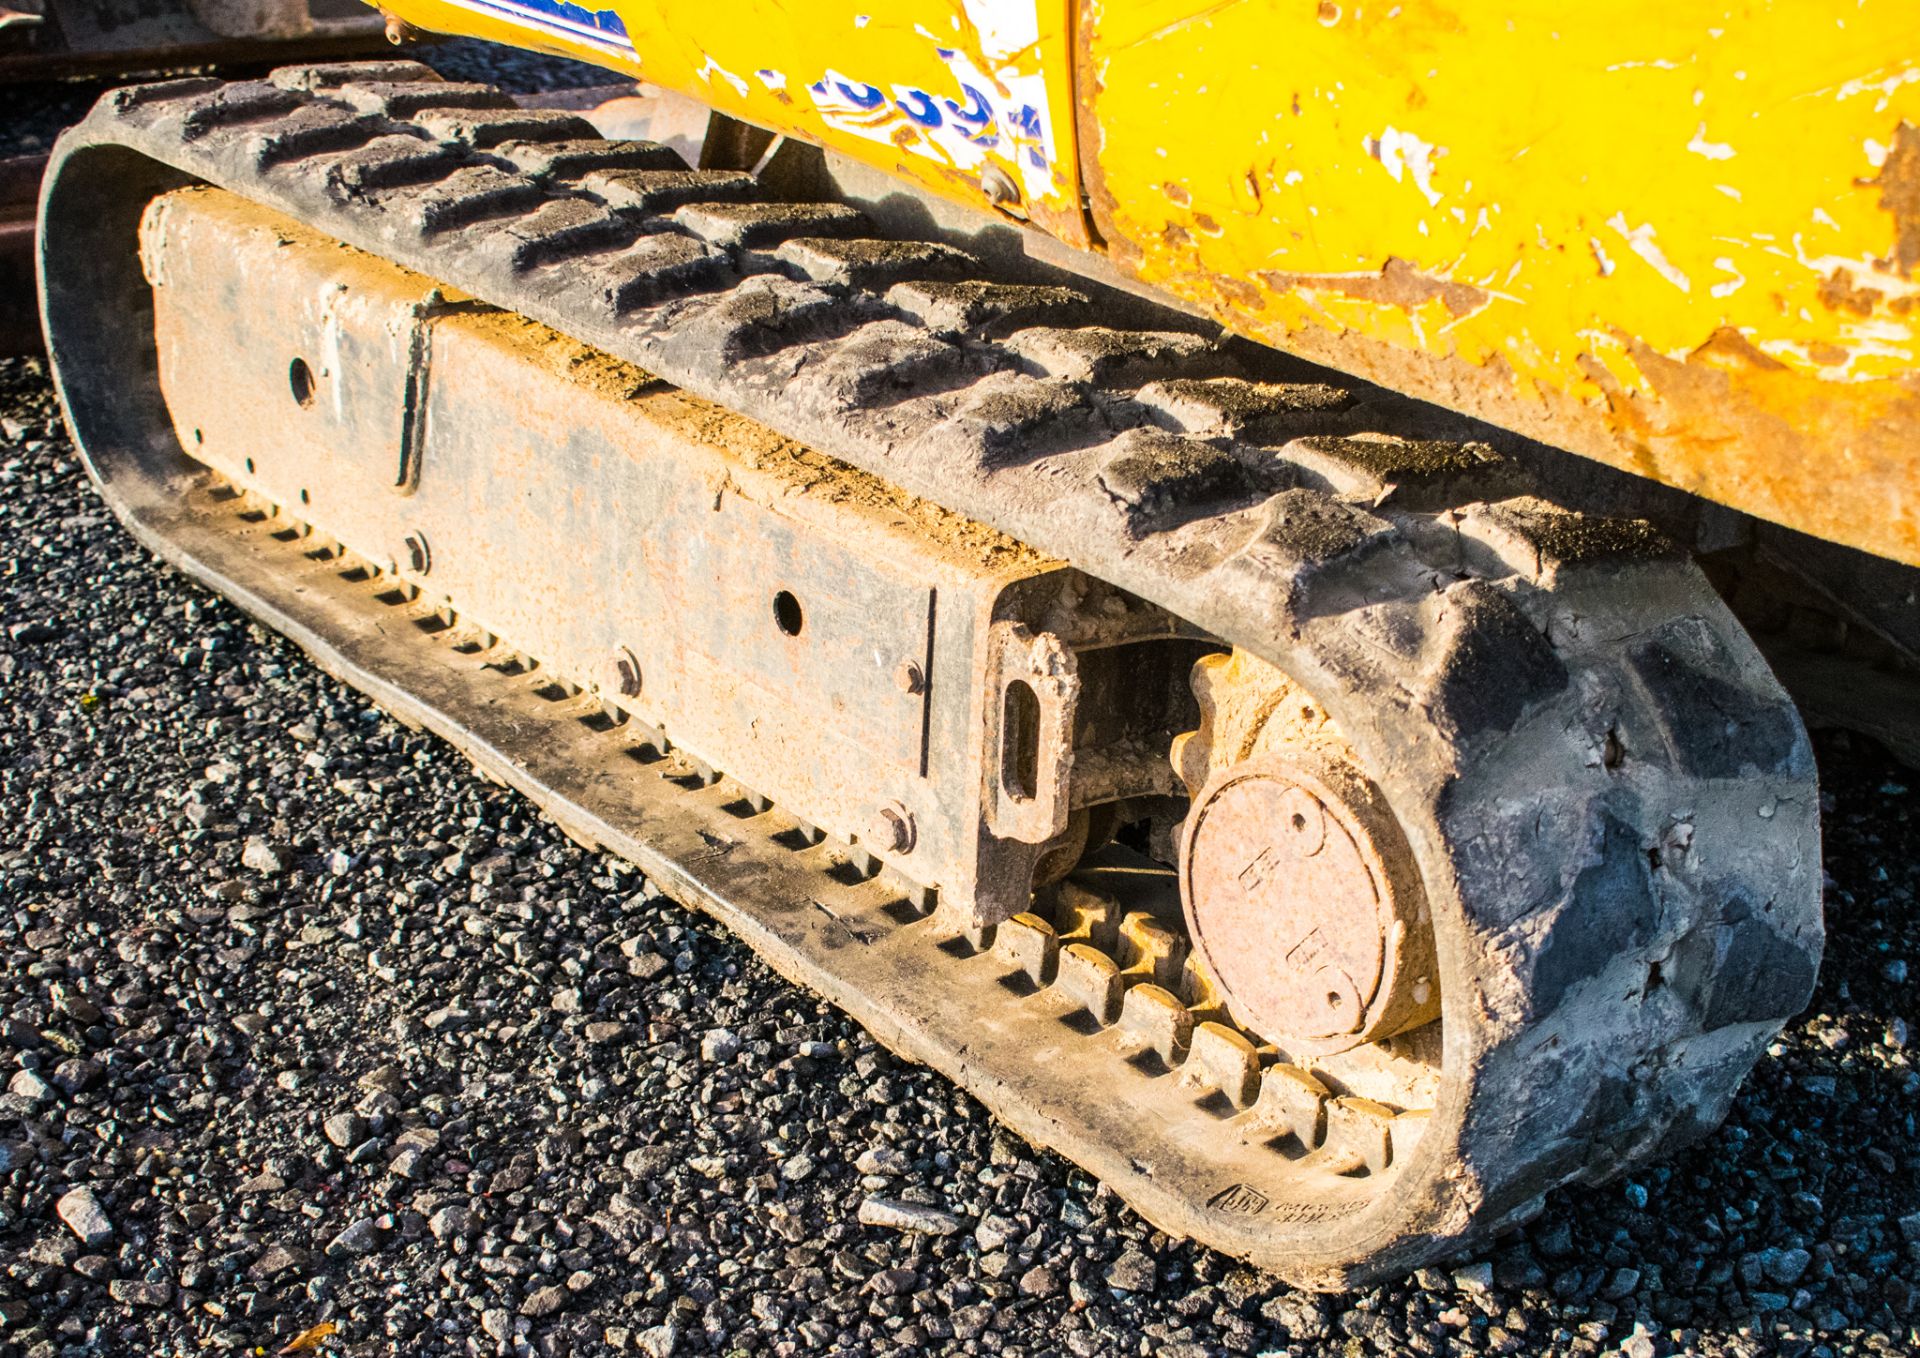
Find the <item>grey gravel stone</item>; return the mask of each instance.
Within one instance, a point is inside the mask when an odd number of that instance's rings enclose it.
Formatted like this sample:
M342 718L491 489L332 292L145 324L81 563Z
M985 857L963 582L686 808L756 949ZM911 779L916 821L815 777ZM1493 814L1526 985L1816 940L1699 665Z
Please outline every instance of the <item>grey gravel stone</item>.
M127 1279L116 1279L108 1284L109 1295L116 1301L126 1305L151 1308L163 1307L172 1299L173 1289L170 1283Z
M258 836L247 839L241 858L243 866L263 874L275 875L285 872L291 863L290 855Z
M370 1218L362 1218L350 1224L333 1237L326 1248L326 1254L336 1258L368 1255L382 1248L386 1242L387 1233Z
M34 1103L46 1102L56 1097L55 1087L35 1070L19 1070L11 1077L8 1087L10 1092Z
M911 1171L912 1159L897 1149L889 1146L874 1146L863 1150L856 1160L855 1168L863 1175L876 1175L899 1176Z
M1021 1293L1032 1297L1046 1297L1054 1295L1059 1289L1057 1276L1051 1268L1043 1265L1036 1265L1021 1276L1018 1286Z
M1767 1278L1776 1283L1788 1285L1798 1282L1805 1273L1811 1261L1811 1255L1807 1250L1799 1248L1789 1249L1772 1248L1762 1252L1762 1264Z
M1153 1291L1157 1284L1157 1267L1153 1259L1137 1249L1127 1249L1107 1270L1105 1276L1109 1285L1125 1291L1144 1293Z
M668 1323L647 1327L633 1336L633 1348L647 1358L672 1358L678 1347L678 1328Z
M465 1235L471 1227L474 1215L466 1205L455 1203L443 1206L432 1213L428 1220L429 1231L435 1239L443 1243Z
M1494 1271L1492 1263L1481 1261L1455 1269L1451 1276L1454 1286L1461 1291L1473 1293L1485 1293L1491 1290L1494 1282Z
M861 1204L857 1217L863 1225L934 1235L951 1235L963 1229L962 1221L951 1213L930 1206L877 1197L867 1197Z
M86 1247L93 1249L103 1248L114 1236L114 1225L91 1188L83 1186L69 1191L59 1199L56 1208L59 1218Z

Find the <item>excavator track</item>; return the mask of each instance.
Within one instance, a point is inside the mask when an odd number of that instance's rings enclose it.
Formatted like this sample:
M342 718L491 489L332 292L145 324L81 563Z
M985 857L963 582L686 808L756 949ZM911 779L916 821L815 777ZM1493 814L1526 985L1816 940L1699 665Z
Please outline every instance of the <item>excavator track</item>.
M323 666L529 795L575 835L632 859L679 899L717 915L781 971L838 1003L899 1053L943 1070L1021 1133L1086 1165L1154 1222L1318 1288L1349 1286L1465 1248L1529 1214L1555 1185L1607 1177L1715 1125L1754 1058L1809 994L1821 947L1816 786L1804 730L1753 647L1693 565L1643 526L1574 516L1528 495L1520 472L1485 449L1374 427L1364 398L1327 384L1265 380L1259 359L1192 333L1113 330L1075 289L998 281L960 250L881 238L851 207L766 201L749 176L688 170L659 146L597 141L586 124L394 62L286 69L263 82L178 81L113 93L58 144L42 198L41 306L70 425L104 497L143 543L304 646ZM141 245L169 197L202 185L282 221L289 252L348 247L434 282L395 361L398 466L381 493L409 496L436 476L427 392L435 318L492 312L569 337L580 369L600 355L760 427L913 504L935 506L1071 573L1067 597L1096 600L1135 631L1209 651L1193 681L1201 715L1180 770L1209 818L1187 827L1191 855L1207 823L1242 827L1264 796L1314 811L1411 984L1326 994L1366 1020L1325 1020L1307 1036L1238 1022L1184 931L1175 874L1111 849L1030 897L986 876L963 893L919 880L906 815L823 843L828 815L728 777L729 751L671 740L637 716L643 661L622 649L600 675L466 618L440 536L341 546L350 533L201 449L167 395L165 254ZM1026 799L989 798L982 844L1059 844ZM1277 711L1305 696L1317 735L1296 750ZM542 616L590 614L607 602L554 588ZM1008 630L1002 653L1046 658L1030 632ZM305 365L289 370L294 402L313 402ZM512 566L538 579L555 553Z

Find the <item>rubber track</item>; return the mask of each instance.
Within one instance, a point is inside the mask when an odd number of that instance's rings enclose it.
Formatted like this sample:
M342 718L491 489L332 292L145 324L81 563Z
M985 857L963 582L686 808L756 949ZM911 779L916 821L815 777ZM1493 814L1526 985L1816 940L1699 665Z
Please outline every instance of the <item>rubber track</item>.
M575 338L1128 589L1273 662L1319 698L1389 796L1423 867L1440 942L1448 1070L1432 1129L1391 1193L1323 1238L1288 1226L1289 1276L1337 1284L1418 1263L1526 1214L1555 1183L1604 1176L1716 1123L1750 1063L1809 992L1819 954L1817 802L1805 733L1748 641L1689 562L1644 526L1586 519L1526 497L1519 472L1481 447L1366 431L1364 403L1338 386L1265 381L1230 350L1192 333L1111 331L1077 290L995 281L962 251L877 238L859 212L838 204L766 203L740 174L692 172L657 145L599 141L572 115L517 110L503 94L395 63L283 70L266 82L181 81L113 93L62 140L46 202L50 222L125 171L125 147L176 172L143 171L147 185L208 181ZM63 299L85 293L82 271L50 255L44 287L57 368Z

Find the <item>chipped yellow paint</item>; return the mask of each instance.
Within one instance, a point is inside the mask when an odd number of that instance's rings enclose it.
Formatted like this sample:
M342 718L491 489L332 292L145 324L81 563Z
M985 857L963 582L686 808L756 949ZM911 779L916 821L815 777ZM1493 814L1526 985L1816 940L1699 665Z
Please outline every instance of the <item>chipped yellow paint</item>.
M616 45L617 30L572 34L518 0L393 0L388 10L429 31L467 34L601 64L682 93L738 118L815 141L974 206L989 207L983 178L1017 189L1018 199L1004 204L1013 216L1030 218L1072 245L1087 245L1074 140L1069 0L946 0L825 3L807 0L614 0L600 9L594 0L579 15L616 14L626 36Z
M725 0L611 0L624 36L575 38L512 9L531 0L393 0L390 10L426 29L469 33L598 62L692 96L745 120L814 140L976 207L992 172L1020 188L1020 211L1073 246L1105 248L1119 268L1204 307L1241 332L1782 523L1920 564L1920 336L1920 6L1908 0L1622 0L1593 4L1311 0L1081 0L959 0Z
M1089 0L1081 12L1082 81L1101 140L1090 175L1096 218L1112 252L1138 276L1208 302L1237 328L1768 516L1920 562L1920 385L1915 384L1920 250L1920 7L1910 2L1626 0L1592 4L1342 3L1337 0Z

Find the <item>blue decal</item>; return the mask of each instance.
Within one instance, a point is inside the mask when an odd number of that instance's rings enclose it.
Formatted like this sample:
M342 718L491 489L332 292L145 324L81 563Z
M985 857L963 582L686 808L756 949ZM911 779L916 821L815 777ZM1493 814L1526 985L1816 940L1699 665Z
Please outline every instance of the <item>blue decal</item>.
M628 36L620 16L612 10L590 10L583 6L562 0L507 0L514 6L562 20L591 27L603 32L616 34L623 38Z
M885 94L879 89L870 85L855 87L841 81L834 81L836 88L846 99L862 110L872 110L881 106L886 100Z
M622 19L615 11L595 10L563 0L452 0L459 6L479 12L491 14L528 27L609 48L627 56L634 52Z
M940 126L941 118L939 111L932 98L923 91L909 89L903 98L895 101L897 106L913 122L923 127L934 128Z
M1017 131L1028 137L1038 139L1041 135L1040 115L1032 105L1023 105L1011 115L1010 120Z
M993 116L991 105L983 94L973 87L963 84L961 88L970 101L965 109L951 99L942 100L952 121L964 128L976 131L984 128L992 122Z

